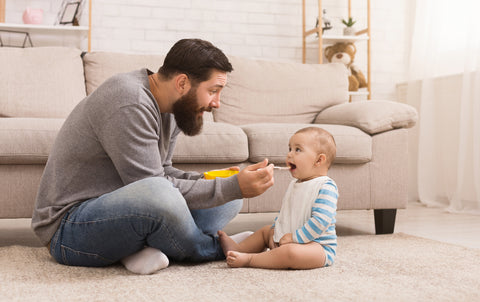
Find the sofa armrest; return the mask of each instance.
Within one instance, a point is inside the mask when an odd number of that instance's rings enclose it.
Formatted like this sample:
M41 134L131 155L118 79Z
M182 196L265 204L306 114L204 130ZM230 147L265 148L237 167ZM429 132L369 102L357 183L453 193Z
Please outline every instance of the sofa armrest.
M349 103L345 103L329 107L319 113L314 122L316 124L337 124L351 126L358 128L371 135L397 128L409 128L414 126L418 118L417 112L415 108L407 104L390 101L369 100L371 101L362 101Z

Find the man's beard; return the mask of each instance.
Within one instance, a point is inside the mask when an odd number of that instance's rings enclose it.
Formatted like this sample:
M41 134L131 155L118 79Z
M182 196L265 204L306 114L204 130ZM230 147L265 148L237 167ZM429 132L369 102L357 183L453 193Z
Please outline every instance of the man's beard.
M209 108L203 109L198 107L198 103L196 95L196 87L192 87L188 93L180 98L173 106L173 113L177 124L180 129L185 135L192 136L199 134L202 129L203 123L203 116L199 113L203 111L209 111Z

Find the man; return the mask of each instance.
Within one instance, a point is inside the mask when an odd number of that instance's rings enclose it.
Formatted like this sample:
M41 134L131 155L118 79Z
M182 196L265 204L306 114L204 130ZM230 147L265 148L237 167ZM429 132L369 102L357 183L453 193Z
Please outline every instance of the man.
M68 117L58 135L43 174L32 219L32 227L36 234L49 249L52 256L61 264L80 266L105 266L120 261L132 272L144 274L151 273L168 266L169 260L198 262L225 258L215 233L239 213L243 197L253 197L263 193L273 185L273 165L267 165L267 160L247 167L233 177L205 180L197 172L185 172L172 167L172 158L176 137L181 131L187 135L196 135L202 130L203 112L220 107L220 94L227 81L227 73L233 70L228 58L217 48L207 41L195 39L185 39L177 42L168 53L162 66L156 74L144 69L114 76L103 83L97 90L80 102Z

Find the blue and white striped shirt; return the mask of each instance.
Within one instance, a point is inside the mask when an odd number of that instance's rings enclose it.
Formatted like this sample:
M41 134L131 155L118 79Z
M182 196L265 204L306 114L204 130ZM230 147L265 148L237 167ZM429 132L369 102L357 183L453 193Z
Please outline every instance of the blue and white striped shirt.
M337 206L338 194L338 190L335 182L327 176L323 176L317 180L322 182L319 191L317 186L311 194L317 194L313 204L311 201L314 197L303 196L310 200L303 201L294 198L297 196L289 197L296 200L289 200L290 204L283 205L279 217L282 217L283 223L287 223L291 226L296 224L294 220L303 215L303 225L300 225L295 229L288 230L283 228L282 232L292 232L292 237L294 242L302 244L314 241L322 245L326 253L327 258L326 265L332 265L336 255L337 239L335 227L336 219L335 220ZM299 202L306 202L307 204L303 208L304 213L290 213L286 216L282 211L301 211L302 207ZM273 227L279 222L276 217ZM282 237L282 234L277 235Z

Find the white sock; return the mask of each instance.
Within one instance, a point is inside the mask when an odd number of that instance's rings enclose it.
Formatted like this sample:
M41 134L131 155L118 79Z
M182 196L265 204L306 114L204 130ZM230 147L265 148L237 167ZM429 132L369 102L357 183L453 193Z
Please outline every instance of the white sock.
M125 267L125 268L130 271L137 274L151 274L157 271L168 267L169 263L168 257L164 253L157 249L150 247L145 247L144 249L138 252L124 258L120 261Z
M229 237L232 239L237 243L239 243L246 239L248 237L254 232L250 231L243 231L245 232L238 233L231 236Z

